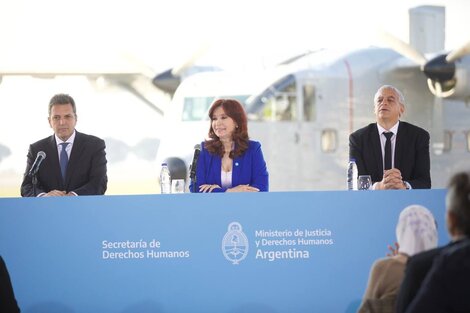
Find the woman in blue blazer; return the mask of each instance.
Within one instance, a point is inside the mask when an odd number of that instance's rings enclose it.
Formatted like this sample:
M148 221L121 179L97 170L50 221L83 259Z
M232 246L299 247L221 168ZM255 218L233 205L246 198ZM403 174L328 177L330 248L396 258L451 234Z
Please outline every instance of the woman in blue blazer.
M249 139L248 134L246 113L239 101L232 99L218 99L212 105L209 111L211 123L207 140L202 143L196 171L196 180L191 182L190 191L195 192L253 192L269 190L268 174L260 143Z

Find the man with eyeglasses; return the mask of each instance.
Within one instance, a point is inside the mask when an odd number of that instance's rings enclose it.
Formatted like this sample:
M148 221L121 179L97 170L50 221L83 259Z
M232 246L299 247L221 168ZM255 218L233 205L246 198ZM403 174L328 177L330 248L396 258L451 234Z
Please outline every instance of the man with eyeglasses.
M55 131L53 135L38 141L30 145L27 157L27 165L20 191L23 197L54 196L103 195L107 188L107 162L104 141L97 137L78 132L75 128L77 121L76 107L74 99L66 94L57 94L52 97L49 104L49 126Z

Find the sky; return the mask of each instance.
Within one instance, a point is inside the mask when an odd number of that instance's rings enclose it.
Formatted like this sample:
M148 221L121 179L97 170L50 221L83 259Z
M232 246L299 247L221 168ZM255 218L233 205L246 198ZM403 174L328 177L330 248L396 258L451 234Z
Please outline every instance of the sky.
M382 44L375 39L376 30L384 30L408 42L408 9L420 5L446 5L446 49L456 48L469 40L470 19L466 16L470 10L470 0L432 0L428 1L408 0L385 1L381 0L329 0L325 1L303 0L239 0L235 1L215 0L92 0L0 0L0 70L46 70L50 68L123 69L136 66L153 74L184 63L202 46L209 47L198 62L216 65L225 69L250 69L256 67L266 68L305 51L323 48L351 48ZM11 147L13 155L0 163L0 196L17 196L28 144L52 134L47 122L47 104L53 93L64 92L74 95L79 111L77 129L105 138L112 137L123 141L129 150L126 162L115 162L110 173L110 181L145 181L146 189L136 190L146 193L156 189L157 166L150 161L143 161L136 150L144 140L158 138L165 131L160 128L162 117L140 101L119 88L109 86L103 91L88 83L84 77L71 77L51 79L41 79L26 77L3 77L0 86L0 144ZM120 188L112 187L110 193L120 193ZM134 173L145 173L144 178Z
M381 0L358 0L354 1L336 0L321 1L303 0L276 1L256 0L227 1L223 0L174 0L170 1L154 0L101 0L97 1L81 0L45 0L41 1L25 0L0 0L0 31L3 50L0 55L31 57L31 52L47 60L61 60L61 55L96 57L100 61L108 60L123 54L131 54L156 71L171 67L184 61L205 42L210 43L209 59L226 67L253 66L260 64L266 66L300 52L327 47L349 47L369 45L373 40L372 35L376 29L383 29L408 42L408 8L423 5L447 5L447 45L449 49L465 42L463 29L470 29L470 21L462 15L470 10L470 0L432 0L428 1L408 0L387 1Z

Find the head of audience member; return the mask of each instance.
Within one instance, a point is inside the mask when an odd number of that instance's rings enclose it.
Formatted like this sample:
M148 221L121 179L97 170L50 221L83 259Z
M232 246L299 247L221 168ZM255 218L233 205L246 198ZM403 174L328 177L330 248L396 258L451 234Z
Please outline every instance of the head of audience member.
M449 234L452 238L452 240L457 240L465 236L470 237L470 172L459 172L452 176L449 183L446 199L446 221Z
M410 205L403 210L400 214L398 223L396 229L396 235L399 246L399 253L404 254L410 257L420 252L437 247L438 240L437 225L433 214L425 207L418 205Z
M395 87L390 85L384 85L379 88L374 97L374 112L376 116L376 119L379 125L386 129L389 129L394 126L405 111L405 102L403 94Z
M49 109L48 107L49 115L48 120L50 125L57 137L64 141L66 141L74 132L77 120L76 108L75 103L72 97L66 94L55 94L51 99L49 103Z
M217 99L212 104L208 114L211 122L208 135L210 140L206 141L205 146L208 151L223 157L225 150L223 143L233 143L233 149L230 153L230 157L234 158L241 155L247 150L249 140L247 124L247 116L240 102L234 99Z

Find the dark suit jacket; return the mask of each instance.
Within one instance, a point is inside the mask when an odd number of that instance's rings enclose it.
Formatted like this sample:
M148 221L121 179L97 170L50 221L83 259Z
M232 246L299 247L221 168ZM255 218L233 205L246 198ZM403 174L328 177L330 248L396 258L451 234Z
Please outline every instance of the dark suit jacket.
M429 273L426 277L417 295L406 311L408 313L435 313L470 312L470 240L466 239L446 249L436 258Z
M453 245L455 243L451 243L446 246L440 247L419 253L409 258L406 266L404 278L400 287L396 303L396 313L403 313L415 297L425 278L432 266L434 259L445 249Z
M14 294L13 289L8 271L6 266L2 257L0 255L0 312L5 313L19 313L20 311L16 300Z
M268 174L266 164L262 152L260 143L255 141L250 140L248 149L240 156L233 160L232 179L232 186L237 186L243 184L248 184L259 189L261 191L268 191L269 189ZM221 186L221 176L222 160L220 156L211 154L204 148L204 142L201 145L201 150L197 164L196 177L197 182L196 191L199 192L199 186L205 184L216 184ZM215 192L225 192L227 188L218 188L212 191ZM191 182L190 190L194 191L194 182Z
M429 133L423 129L406 122L400 121L395 146L394 167L400 169L403 180L408 182L414 189L422 189L431 188L430 167L429 142L430 138ZM383 176L383 161L379 135L376 122L356 131L349 136L349 156L356 160L359 175L370 175L374 183L382 180Z
M63 180L60 169L57 145L54 134L31 145L27 157L27 164L26 169L21 187L21 196L26 197L37 196L39 193L48 192L55 189L59 190L72 191L79 195L101 195L105 193L107 186L107 163L105 149L105 143L101 138L77 132L74 141L68 164L65 181ZM36 191L34 194L32 180L28 175L30 169L39 151L44 151L46 156L37 173L38 182Z

